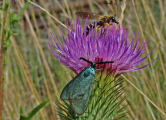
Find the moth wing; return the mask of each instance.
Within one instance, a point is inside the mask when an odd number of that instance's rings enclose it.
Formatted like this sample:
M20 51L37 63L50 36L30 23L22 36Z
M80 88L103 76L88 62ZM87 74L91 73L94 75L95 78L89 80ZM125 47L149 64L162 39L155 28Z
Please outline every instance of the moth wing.
M66 100L70 99L70 96L71 92L70 87L73 83L75 79L74 78L65 86L60 95L60 99L62 100Z
M67 84L62 91L60 95L60 99L63 100L69 100L74 88L76 87L74 86L77 86L79 82L83 79L83 75L82 74L85 70L85 69L81 72Z
M89 101L91 94L94 82L94 76L90 76L88 77L84 80L81 81L78 88L77 86L76 89L72 92L75 94L72 94L71 100L71 104L73 109L75 112L76 113L80 115L84 113L86 110L88 106Z

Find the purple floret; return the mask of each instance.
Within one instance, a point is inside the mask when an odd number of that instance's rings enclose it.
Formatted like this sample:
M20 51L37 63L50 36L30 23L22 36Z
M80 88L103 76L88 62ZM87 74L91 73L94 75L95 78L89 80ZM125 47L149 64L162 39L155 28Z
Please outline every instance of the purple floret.
M80 56L86 59L95 63L100 62L110 61L114 61L114 63L104 64L97 65L97 69L104 69L103 71L111 73L115 75L128 72L137 71L146 67L148 64L139 68L136 66L139 66L150 54L150 53L143 57L142 56L147 46L148 42L146 39L145 43L142 42L140 46L139 43L139 35L136 40L136 38L128 38L128 32L126 28L125 27L121 28L122 27L113 25L112 28L107 27L105 28L101 28L98 34L95 27L94 30L90 30L88 36L86 36L86 34L87 18L85 22L84 28L83 31L81 26L82 22L80 24L78 21L74 23L74 30L70 30L73 28L70 26L68 26L68 34L66 38L62 33L62 35L63 43L60 42L58 37L56 37L56 41L54 38L52 34L51 35L55 43L51 42L54 46L56 48L55 52L52 48L50 44L49 45L50 48L55 57L64 65L68 67L72 70L77 74L82 71L83 67L89 66L89 63L86 62L82 60L79 60Z

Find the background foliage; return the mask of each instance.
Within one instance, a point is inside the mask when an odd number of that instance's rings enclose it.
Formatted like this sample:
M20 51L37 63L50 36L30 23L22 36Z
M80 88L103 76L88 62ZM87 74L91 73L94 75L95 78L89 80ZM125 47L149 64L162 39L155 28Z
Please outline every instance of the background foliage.
M32 118L35 120L44 119L42 120L50 119L50 120L58 118L56 110L58 109L55 105L59 99L57 98L65 85L76 75L60 64L51 52L48 46L48 36L50 36L50 31L54 35L60 36L59 28L60 24L39 8L31 4L18 24L14 26L14 34L10 38L11 44L7 51L5 79L4 90L4 101L3 120L14 120L19 119L19 110L21 105L25 114L29 113L34 108L43 101L49 100L50 104L46 106ZM166 48L166 12L166 0L135 0L127 1L123 0L123 2L117 1L117 17L124 24L120 24L127 27L129 31L129 36L140 35L140 42L143 38L149 40L147 51L148 53L156 44L156 46L151 55L144 63L145 65L158 56L158 59L151 65L140 71L141 74L135 73L130 73L143 83L139 83L129 74L124 75L133 83L159 107L164 111L166 107L165 100L166 89L164 89L166 85L166 79L165 64L166 56L165 52ZM105 0L78 0L80 1L72 0L46 0L48 1L40 0L33 0L33 2L41 6L45 9L52 15L66 25L67 20L76 18L75 12L81 9L86 9L102 15L108 15L113 14L110 7L105 3ZM130 119L139 120L151 120L153 119L164 120L164 116L153 106L136 90L126 81L124 81L126 88L125 94L128 98L124 101L132 106L128 106L128 110L131 110L128 116ZM10 10L17 14L25 4L25 0L11 0L10 5ZM67 29L62 27L63 31L66 35Z

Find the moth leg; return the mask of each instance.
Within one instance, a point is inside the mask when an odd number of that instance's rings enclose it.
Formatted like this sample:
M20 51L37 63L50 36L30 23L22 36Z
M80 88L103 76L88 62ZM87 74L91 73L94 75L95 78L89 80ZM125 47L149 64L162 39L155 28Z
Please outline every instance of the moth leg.
M97 69L94 71L105 70L103 69Z
M100 89L102 90L102 88L100 88L99 84L99 83L95 78L95 80L98 84L97 85L99 88Z
M80 67L80 68L75 71L77 71L85 67Z
M98 83L99 83L96 79L94 80Z

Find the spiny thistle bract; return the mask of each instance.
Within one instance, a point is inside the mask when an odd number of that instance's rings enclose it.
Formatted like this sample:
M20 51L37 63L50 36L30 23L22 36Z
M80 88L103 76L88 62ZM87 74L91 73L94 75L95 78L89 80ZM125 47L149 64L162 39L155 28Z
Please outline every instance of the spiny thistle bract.
M51 50L55 57L64 65L69 68L77 74L81 72L83 68L89 66L89 63L78 59L82 57L94 63L101 62L110 61L114 61L114 63L102 64L96 65L96 69L100 69L96 73L95 78L99 81L99 85L95 84L93 89L88 107L85 113L81 116L75 114L72 110L70 106L66 101L64 105L58 106L61 110L59 114L66 119L89 119L87 120L95 119L99 120L100 119L106 119L110 120L114 119L124 119L126 111L123 102L125 98L121 96L123 92L122 79L120 83L116 82L120 80L115 77L120 74L128 72L137 71L146 67L150 63L139 68L138 67L147 57L150 53L144 57L142 57L142 54L145 53L145 48L147 47L148 41L142 42L139 47L139 38L128 38L128 32L126 28L122 28L119 26L114 26L111 28L107 27L101 29L99 33L96 32L96 25L94 30L90 30L88 36L86 36L86 29L88 18L85 22L83 31L81 25L78 18L74 25L74 30L72 30L72 25L68 27L68 34L66 38L63 34L61 35L64 42L65 43L61 43L58 37L56 41L51 33L51 35L55 43L51 42L55 48L55 52L52 48L50 43L49 45ZM134 43L136 39L136 43Z
M101 90L96 83L92 92L90 101L88 107L86 111L83 115L79 115L75 114L70 105L71 104L64 101L63 103L65 104L58 105L59 109L59 115L66 120L73 120L71 119L78 120L85 120L83 119L90 120L94 120L92 119L101 120L108 120L125 119L126 117L127 110L125 108L127 105L121 103L125 100L125 97L122 97L123 92L124 88L122 84L123 82L123 80L119 78L120 79L115 79L107 84ZM114 81L114 85L111 87L108 86L113 83ZM109 89L106 88L110 87L109 88Z

